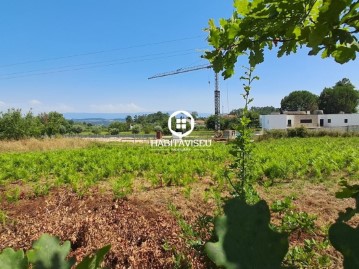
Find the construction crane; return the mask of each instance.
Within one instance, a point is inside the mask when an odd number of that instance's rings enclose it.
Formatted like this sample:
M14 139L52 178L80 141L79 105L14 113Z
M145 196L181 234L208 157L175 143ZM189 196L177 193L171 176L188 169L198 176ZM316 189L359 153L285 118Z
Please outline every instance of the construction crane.
M167 72L158 74L150 77L147 79L153 79L168 76L173 75L190 72L199 70L204 69L208 69L212 68L212 65L199 65L201 66L197 66L185 68L181 68L174 71ZM215 111L215 115L218 116L220 115L220 95L219 84L218 73L215 73L215 82L214 99ZM215 125L215 130L218 131L220 130L220 126L219 124L218 117L217 117Z

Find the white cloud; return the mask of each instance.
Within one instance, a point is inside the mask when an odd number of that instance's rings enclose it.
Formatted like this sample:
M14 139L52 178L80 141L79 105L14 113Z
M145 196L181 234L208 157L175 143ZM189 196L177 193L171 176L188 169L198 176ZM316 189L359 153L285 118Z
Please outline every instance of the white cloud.
M62 113L70 112L74 112L75 111L74 108L68 105L62 103L58 104L57 104L47 111L56 111Z
M125 113L142 112L145 110L133 103L128 103L130 104L110 104L92 105L90 106L93 113Z
M43 103L38 100L34 99L32 100L31 101L30 99L29 104L35 106L40 105Z
M71 112L75 112L75 110L70 106L62 103L52 104L48 104L38 103L37 105L33 105L33 111L35 114L44 112L48 112L55 111L61 113Z
M0 101L0 107L5 107L6 105L6 103L2 101Z

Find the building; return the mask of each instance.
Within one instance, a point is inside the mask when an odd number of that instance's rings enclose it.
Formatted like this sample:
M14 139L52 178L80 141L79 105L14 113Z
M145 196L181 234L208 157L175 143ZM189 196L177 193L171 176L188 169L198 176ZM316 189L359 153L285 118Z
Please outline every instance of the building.
M359 114L325 114L321 111L315 111L314 114L310 114L310 112L298 111L296 112L286 112L282 114L262 115L260 117L260 122L262 129L266 130L279 129L286 129L300 127L302 126L311 129L329 128L333 129L350 130L350 128L359 129Z

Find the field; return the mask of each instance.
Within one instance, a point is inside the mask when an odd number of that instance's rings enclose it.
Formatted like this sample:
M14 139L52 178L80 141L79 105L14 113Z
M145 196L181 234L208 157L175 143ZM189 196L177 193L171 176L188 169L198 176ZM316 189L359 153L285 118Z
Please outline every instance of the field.
M221 211L221 206L231 189L225 177L226 171L233 158L230 154L231 144L215 143L209 148L180 148L152 147L146 144L116 143L97 143L81 140L61 139L55 142L47 141L32 141L0 145L0 193L1 197L0 216L0 247L29 248L32 242L45 232L59 236L63 240L70 240L73 246L71 255L80 257L108 243L113 244L106 262L109 268L213 268L203 253L203 243L210 238L213 216ZM338 212L353 204L352 200L339 200L335 198L339 180L344 178L351 182L359 180L359 138L300 138L269 140L255 143L254 155L256 162L252 169L258 183L256 187L261 196L275 207L280 199L290 199L291 207L309 223L307 228L291 237L291 256L287 258L287 263L304 268L340 268L341 255L325 244L328 225L336 219ZM303 251L296 254L295 247L301 249L311 234L314 238L310 253ZM300 255L310 255L311 265L306 267L303 263ZM273 211L273 225L280 226L281 216Z

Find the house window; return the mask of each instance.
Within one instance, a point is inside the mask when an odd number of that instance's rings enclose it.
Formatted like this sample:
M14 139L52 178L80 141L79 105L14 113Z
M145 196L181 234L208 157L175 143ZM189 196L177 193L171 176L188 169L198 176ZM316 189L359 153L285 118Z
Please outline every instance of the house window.
M331 123L331 119L328 119L328 123Z
M287 127L291 127L292 123L291 119L290 118L287 122Z
M348 123L348 119L344 119L344 123Z
M308 123L306 124L311 123L312 123L312 119L302 119L301 118L300 123Z

